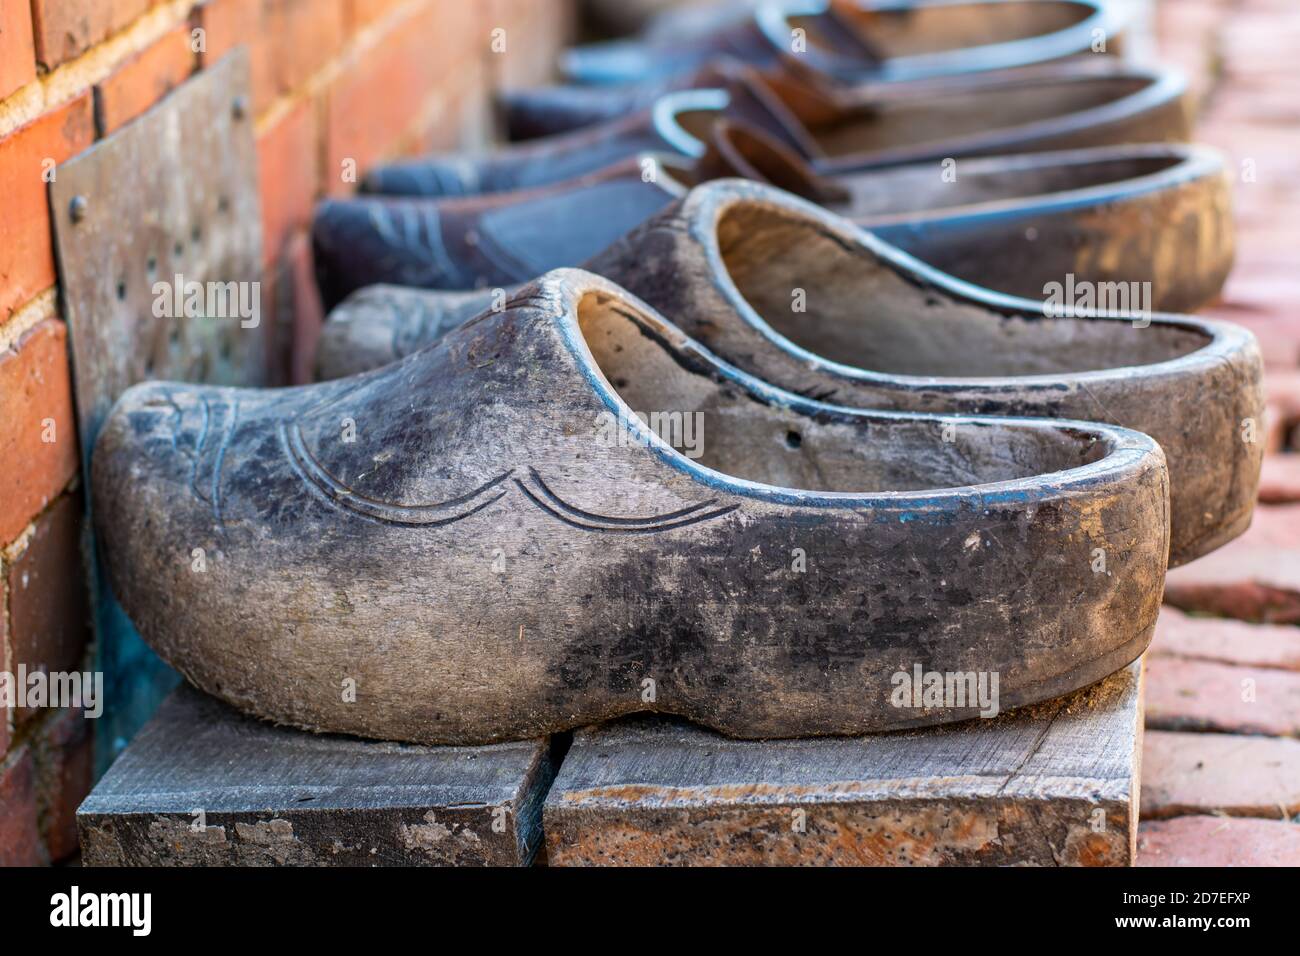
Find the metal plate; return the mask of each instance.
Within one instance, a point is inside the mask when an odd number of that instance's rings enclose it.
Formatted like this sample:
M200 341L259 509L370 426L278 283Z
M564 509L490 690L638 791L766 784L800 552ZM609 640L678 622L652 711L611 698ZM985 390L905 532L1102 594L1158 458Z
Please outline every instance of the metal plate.
M82 436L89 444L116 398L129 386L152 378L231 384L260 382L263 377L263 329L242 327L239 318L169 316L176 297L156 308L156 283L227 281L258 283L261 260L261 226L255 148L249 102L247 56L241 49L189 80L149 112L59 168L51 190L65 316L71 331Z
M60 167L50 189L64 315L69 325L83 458L87 476L95 438L114 401L131 385L154 378L225 384L262 384L267 378L267 327L260 310L261 222L247 52L242 47L183 84L147 113ZM154 708L175 677L144 645L107 589L103 576L95 573L96 629L109 711L100 724L100 765L105 766Z

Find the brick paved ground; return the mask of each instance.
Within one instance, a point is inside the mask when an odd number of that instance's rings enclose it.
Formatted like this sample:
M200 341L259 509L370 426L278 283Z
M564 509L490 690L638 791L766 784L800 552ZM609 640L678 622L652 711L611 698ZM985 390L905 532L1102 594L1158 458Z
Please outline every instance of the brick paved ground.
M1144 752L1139 865L1300 865L1300 552L1300 237L1300 4L1293 0L1161 0L1155 22L1161 56L1188 72L1201 98L1199 138L1225 151L1237 176L1238 260L1222 300L1205 312L1249 326L1261 340L1268 369L1270 417L1263 432L1269 448L1259 510L1249 533L1217 553L1170 574L1165 600L1183 610L1165 609L1148 661L1147 734Z

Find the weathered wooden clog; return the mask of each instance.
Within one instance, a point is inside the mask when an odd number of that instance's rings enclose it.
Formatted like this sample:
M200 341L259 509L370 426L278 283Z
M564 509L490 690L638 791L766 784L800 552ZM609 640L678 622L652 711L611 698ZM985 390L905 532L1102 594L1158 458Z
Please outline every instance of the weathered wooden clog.
M738 175L774 184L827 206L941 270L1002 292L1042 299L1044 287L1068 273L1088 282L1145 282L1151 291L1150 309L1191 311L1217 296L1230 270L1234 248L1229 186L1220 156L1211 150L1174 143L967 159L944 166L921 163L835 176L819 176L792 152L754 128L724 120L714 125L709 151L693 164L666 158L633 158L572 182L530 190L451 199L367 197L322 202L313 227L318 275L327 307L354 291L375 283L454 289L515 284L554 268L579 265L681 195L696 179Z
M1173 71L1138 69L1121 64L1069 63L1045 69L984 77L958 87L925 86L884 97L857 100L820 98L813 92L795 109L752 72L735 73L726 88L682 90L662 95L652 107L611 122L496 149L485 154L424 157L377 167L362 182L366 192L426 196L467 195L541 186L583 175L643 151L668 151L694 159L704 155L712 122L721 117L747 122L795 151L822 173L839 173L916 161L1121 144L1187 141L1190 131L1183 76Z
M796 111L804 115L825 114L807 129L818 149L810 156L820 172L829 173L874 168L908 162L1019 152L1057 150L1129 143L1186 142L1192 133L1185 77L1176 70L1139 68L1101 58L978 77L960 84L919 84L912 90L897 90L891 96L817 100L810 90Z
M1262 375L1258 346L1250 332L1228 323L1139 311L1126 320L1097 312L1133 309L1143 290L1097 286L1061 274L1054 307L985 290L944 275L827 211L767 186L721 179L701 186L584 265L644 299L722 359L787 390L843 405L915 411L1055 416L1109 422L1145 432L1159 441L1168 457L1171 480L1171 565L1183 564L1239 535L1250 523L1261 461ZM408 334L428 304L381 314L355 310L344 320L327 322L318 357L325 376L371 367L430 340ZM391 290L389 297L436 298L436 293ZM401 317L385 334L376 328ZM489 293L479 303L491 308Z
M865 3L816 0L783 0L734 6L730 13L668 12L639 38L610 41L571 49L561 60L561 71L575 82L593 84L628 83L677 74L697 68L723 53L752 65L765 67L782 60L794 60L818 74L841 82L892 81L972 73L1039 63L1089 51L1112 30L1112 23L1098 0L873 0Z
M713 128L707 153L693 168L696 180L736 176L771 184L818 203L942 271L993 290L1030 298L1043 298L1045 286L1067 274L1091 283L1143 283L1150 292L1147 308L1163 311L1193 311L1218 296L1232 267L1236 247L1230 183L1221 154L1205 147L1174 144L1130 145L916 163L837 175L820 175L791 150L755 128L721 119Z
M581 272L552 273L508 303L403 361L355 379L285 390L247 390L156 382L124 393L95 444L91 478L100 538L116 594L151 646L200 688L258 716L304 728L434 744L468 744L535 736L636 711L671 712L743 738L855 733L951 721L1057 696L1117 671L1147 647L1159 609L1168 543L1167 475L1161 450L1148 437L1113 426L1039 420L904 415L834 407L773 388L720 361L613 284Z

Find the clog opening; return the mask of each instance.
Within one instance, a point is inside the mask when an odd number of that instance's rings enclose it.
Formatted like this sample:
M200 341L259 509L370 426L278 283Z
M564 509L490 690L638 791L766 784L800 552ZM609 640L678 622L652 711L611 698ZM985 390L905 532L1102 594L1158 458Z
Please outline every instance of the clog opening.
M1116 185L1170 171L1184 161L1178 154L1116 156L1078 161L1049 160L1038 164L1031 155L1009 166L976 159L957 161L957 178L940 176L932 163L879 170L862 176L855 186L849 208L835 211L854 217L886 217L1034 197Z
M870 109L849 114L834 123L818 126L811 131L827 157L896 149L981 134L1047 120L1110 104L1138 93L1152 83L1146 77L1117 75L1050 79L1040 78L1030 82L1009 83L986 89L958 90L882 103Z
M601 375L643 425L684 456L725 475L778 487L827 492L864 493L935 490L1015 480L1077 467L1104 458L1109 444L1092 433L1042 423L1013 424L988 421L890 416L847 410L813 416L763 401L738 384L723 379L708 361L669 342L671 332L627 302L605 292L590 292L582 297L577 308L578 325Z
M819 221L759 203L735 203L721 213L716 232L722 264L740 296L767 325L794 345L835 363L888 374L969 378L1057 374L1152 364L1184 356L1210 343L1210 335L1193 328L1154 322L1144 327L1123 319L1048 317L1039 313L1006 314L917 283L848 237L827 231Z
M897 10L875 10L856 4L840 4L840 17L886 56L895 57L934 54L1041 36L1063 30L1082 22L1095 12L1091 6L1066 0L1041 0L1041 2L1009 3L974 2L901 8ZM808 28L810 40L823 46L829 45L821 33L826 28L821 17L791 17L792 26Z
M702 145L707 142L712 134L713 125L723 114L717 109L691 109L675 113L674 118L683 130Z

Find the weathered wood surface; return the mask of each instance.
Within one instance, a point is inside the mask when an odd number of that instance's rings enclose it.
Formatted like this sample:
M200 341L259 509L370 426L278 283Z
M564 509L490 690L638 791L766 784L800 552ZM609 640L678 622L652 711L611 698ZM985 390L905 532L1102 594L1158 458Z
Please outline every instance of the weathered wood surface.
M185 685L171 695L77 811L83 858L86 865L526 865L541 844L540 803L553 776L549 741L537 740L480 747L423 747L308 734L248 718Z
M1134 858L1138 804L1138 773L1142 728L1140 661L1091 688L1056 701L950 727L866 737L764 742L730 740L686 724L664 719L636 718L578 732L546 801L544 817L549 865L972 865L1130 865Z

